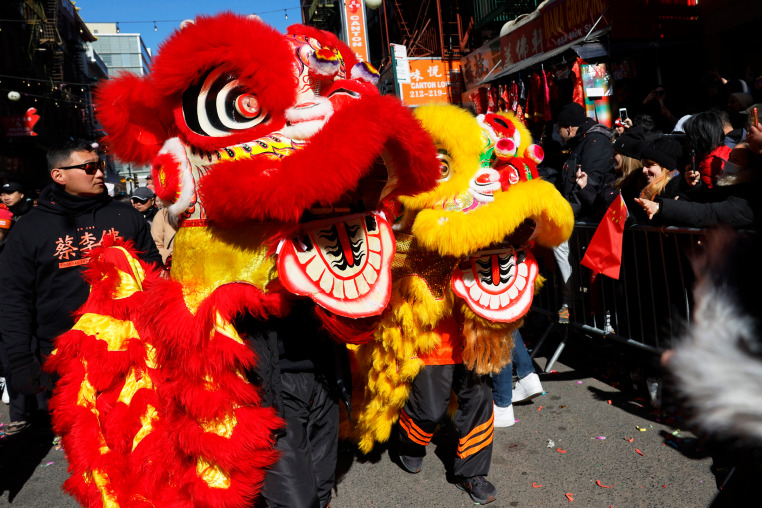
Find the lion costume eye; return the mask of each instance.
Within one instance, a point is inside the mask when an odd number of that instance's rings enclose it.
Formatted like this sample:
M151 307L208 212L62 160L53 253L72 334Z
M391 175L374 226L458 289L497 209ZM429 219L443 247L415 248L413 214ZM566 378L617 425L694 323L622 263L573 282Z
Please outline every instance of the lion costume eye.
M451 172L450 167L452 160L445 150L440 149L437 156L440 162L440 173L439 182L447 181L449 179Z
M268 120L267 112L254 94L250 93L236 77L226 73L219 69L215 69L206 74L199 83L187 89L183 94L183 115L189 129L198 134L207 136L218 137L228 136L236 131L240 131L252 128Z

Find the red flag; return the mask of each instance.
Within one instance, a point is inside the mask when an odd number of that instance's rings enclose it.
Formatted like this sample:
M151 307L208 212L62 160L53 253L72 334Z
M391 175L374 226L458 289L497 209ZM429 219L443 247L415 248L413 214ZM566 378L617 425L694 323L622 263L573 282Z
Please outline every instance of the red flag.
M618 280L621 268L623 232L628 213L627 208L620 194L611 204L594 234L583 258L581 264L591 269L593 273L593 281L599 273Z

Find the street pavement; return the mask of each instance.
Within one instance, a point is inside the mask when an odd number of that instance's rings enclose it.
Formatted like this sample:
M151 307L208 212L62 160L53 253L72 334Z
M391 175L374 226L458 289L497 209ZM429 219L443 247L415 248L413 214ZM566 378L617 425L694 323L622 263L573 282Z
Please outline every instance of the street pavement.
M563 354L553 373L541 375L545 394L526 404L515 406L516 425L496 430L490 479L498 489L498 499L492 506L529 507L706 507L717 492L715 478L710 470L711 459L703 456L697 442L689 432L665 424L663 414L653 411L645 400L633 400L631 393L621 391L590 375L591 369L569 367ZM362 456L346 445L341 448L332 508L362 507L433 506L461 507L474 505L469 496L447 481L455 443L452 433L445 425L431 444L421 472L415 476L400 469L393 459L393 445L379 447L370 456ZM72 507L77 505L60 487L68 475L64 451L53 446L51 435L33 433L26 437L0 438L0 507ZM8 423L8 407L0 403L0 422ZM545 366L546 359L538 358L539 367Z

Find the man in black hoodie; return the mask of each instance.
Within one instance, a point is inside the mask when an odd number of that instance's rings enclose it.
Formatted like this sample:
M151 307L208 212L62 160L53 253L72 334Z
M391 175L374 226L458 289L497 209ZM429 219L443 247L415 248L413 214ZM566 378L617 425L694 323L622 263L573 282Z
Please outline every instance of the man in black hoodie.
M74 325L72 313L84 303L89 293L89 287L81 274L87 262L87 253L109 235L132 241L145 262L162 262L147 225L141 214L126 203L114 202L106 193L104 181L104 165L91 145L79 142L52 149L46 154L53 184L42 190L37 206L15 225L8 238L0 262L0 285L4 293L4 305L0 307L0 331L4 361L10 369L10 385L18 394L38 394L39 404L44 404L56 381L41 370L41 365L53 349L53 340ZM17 408L12 408L11 421L21 421L30 415Z
M594 218L596 214L592 206L583 206L578 196L581 189L578 184L583 172L586 174L588 191L597 195L606 178L606 174L614 172L613 148L610 140L611 134L609 129L586 116L584 108L575 102L564 106L559 113L557 121L559 135L564 143L569 149L569 154L556 181L556 186L561 194L570 202L576 219ZM572 302L572 266L570 258L568 240L554 249L554 254L564 281L564 291L562 305L558 312L560 323L569 323L569 306Z
M27 213L33 208L33 203L31 199L25 196L24 189L21 184L14 182L9 182L0 187L0 199L3 203L12 213L14 222Z

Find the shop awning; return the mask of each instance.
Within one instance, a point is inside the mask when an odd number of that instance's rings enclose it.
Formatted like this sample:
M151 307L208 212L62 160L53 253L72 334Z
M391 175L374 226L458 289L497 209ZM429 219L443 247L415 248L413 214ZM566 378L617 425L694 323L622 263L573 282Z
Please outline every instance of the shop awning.
M482 84L494 81L502 77L510 75L530 67L548 60L567 51L567 50L572 49L576 46L581 46L586 44L581 38L544 53L539 54L518 62L487 78L479 84ZM594 40L610 31L612 27L608 26L592 33L585 39L589 40Z

